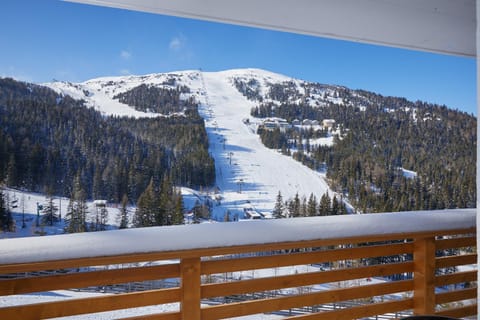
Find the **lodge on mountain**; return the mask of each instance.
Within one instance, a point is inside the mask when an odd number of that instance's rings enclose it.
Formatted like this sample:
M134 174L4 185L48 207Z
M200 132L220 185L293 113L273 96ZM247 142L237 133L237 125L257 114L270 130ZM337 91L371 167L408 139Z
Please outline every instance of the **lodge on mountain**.
M288 128L291 128L291 126L285 119L279 118L267 118L263 121L262 125L264 129L272 131L276 129L277 128L279 128L281 132L285 132Z

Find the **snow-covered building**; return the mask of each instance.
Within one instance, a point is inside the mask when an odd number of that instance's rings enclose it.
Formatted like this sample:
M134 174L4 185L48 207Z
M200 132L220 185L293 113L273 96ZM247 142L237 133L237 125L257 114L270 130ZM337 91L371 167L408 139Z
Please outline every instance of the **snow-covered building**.
M285 132L287 129L291 127L291 126L285 119L277 118L268 118L263 121L263 125L264 129L269 130L273 130L277 128L280 129L281 132Z
M329 129L333 128L334 124L335 126L336 121L333 119L324 119L322 122L322 124L325 129Z
M94 200L93 203L94 207L97 208L105 208L107 206L107 202L109 201L106 200Z

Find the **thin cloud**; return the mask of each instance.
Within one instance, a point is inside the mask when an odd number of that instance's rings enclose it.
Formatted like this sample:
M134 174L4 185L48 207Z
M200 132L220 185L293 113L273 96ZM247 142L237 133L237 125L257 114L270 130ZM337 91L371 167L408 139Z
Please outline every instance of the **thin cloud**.
M121 75L131 75L131 74L130 70L126 69L121 69L120 72Z
M185 48L187 40L186 39L183 35L179 35L172 38L169 44L169 49L172 51L179 51Z
M126 50L122 50L120 53L120 57L124 60L129 60L132 56L131 52L130 52Z
M170 54L177 60L183 62L187 61L191 61L194 56L194 52L190 48L188 39L182 34L180 34L171 38L171 39L168 46Z

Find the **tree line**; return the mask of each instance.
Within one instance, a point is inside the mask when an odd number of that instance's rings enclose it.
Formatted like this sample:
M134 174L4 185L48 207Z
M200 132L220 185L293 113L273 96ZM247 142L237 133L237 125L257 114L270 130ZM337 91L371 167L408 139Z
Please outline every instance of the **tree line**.
M190 108L182 115L152 118L138 118L105 116L91 108L86 108L83 101L74 100L68 96L62 96L45 87L4 78L0 80L0 178L7 186L70 197L74 194L74 183L77 178L85 193L86 199L104 199L119 203L125 195L134 203L153 180L156 185L160 185L162 180L168 178L172 185L182 185L191 187L210 186L215 182L215 170L213 158L208 154L208 140L203 121L196 108Z
M288 121L308 119L315 120L336 119L334 146L315 145L312 141L318 137L327 135L328 131L292 128L284 131L278 129L266 130L260 128L258 132L264 144L294 158L315 170L326 169L330 187L345 197L361 212L376 212L475 207L476 199L476 118L472 115L440 105L409 101L404 98L386 97L366 91L304 83L304 95L289 82L283 85L277 84L270 89L269 96L276 101L261 102L250 111L253 117L280 117ZM416 176L406 176L405 170L415 171ZM295 99L289 98L293 91ZM317 101L312 103L314 97Z

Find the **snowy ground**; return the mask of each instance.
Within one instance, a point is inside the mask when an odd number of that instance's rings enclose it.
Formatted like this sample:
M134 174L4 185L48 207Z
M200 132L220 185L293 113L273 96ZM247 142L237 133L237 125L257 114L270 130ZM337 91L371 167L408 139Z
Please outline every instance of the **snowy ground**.
M58 291L39 293L34 294L0 297L0 306L10 306L59 301L69 299L75 299L101 296L104 294L98 293L93 293L79 292L64 290L58 290ZM172 304L157 305L145 307L97 313L74 316L56 318L54 319L61 320L107 320L146 315L165 312L178 311L179 307L179 303L170 303ZM269 320L280 319L284 317L276 315L269 315L259 314L259 315L240 317L230 319L247 320Z
M8 202L16 202L16 207L11 209L15 223L15 232L0 232L0 239L48 235L63 234L65 225L63 220L67 212L67 208L69 203L69 199L60 197L54 197L54 204L58 210L56 214L61 216L61 221L54 223L53 227L46 223L42 222L43 210L37 210L37 206L45 206L47 202L47 197L43 194L29 192L25 192L13 189L7 189L6 191ZM110 204L107 208L108 214L108 220L106 229L116 229L120 222L118 204ZM92 201L87 202L88 207L87 222L91 223L96 220L97 211ZM128 210L131 218L135 210L131 206Z

